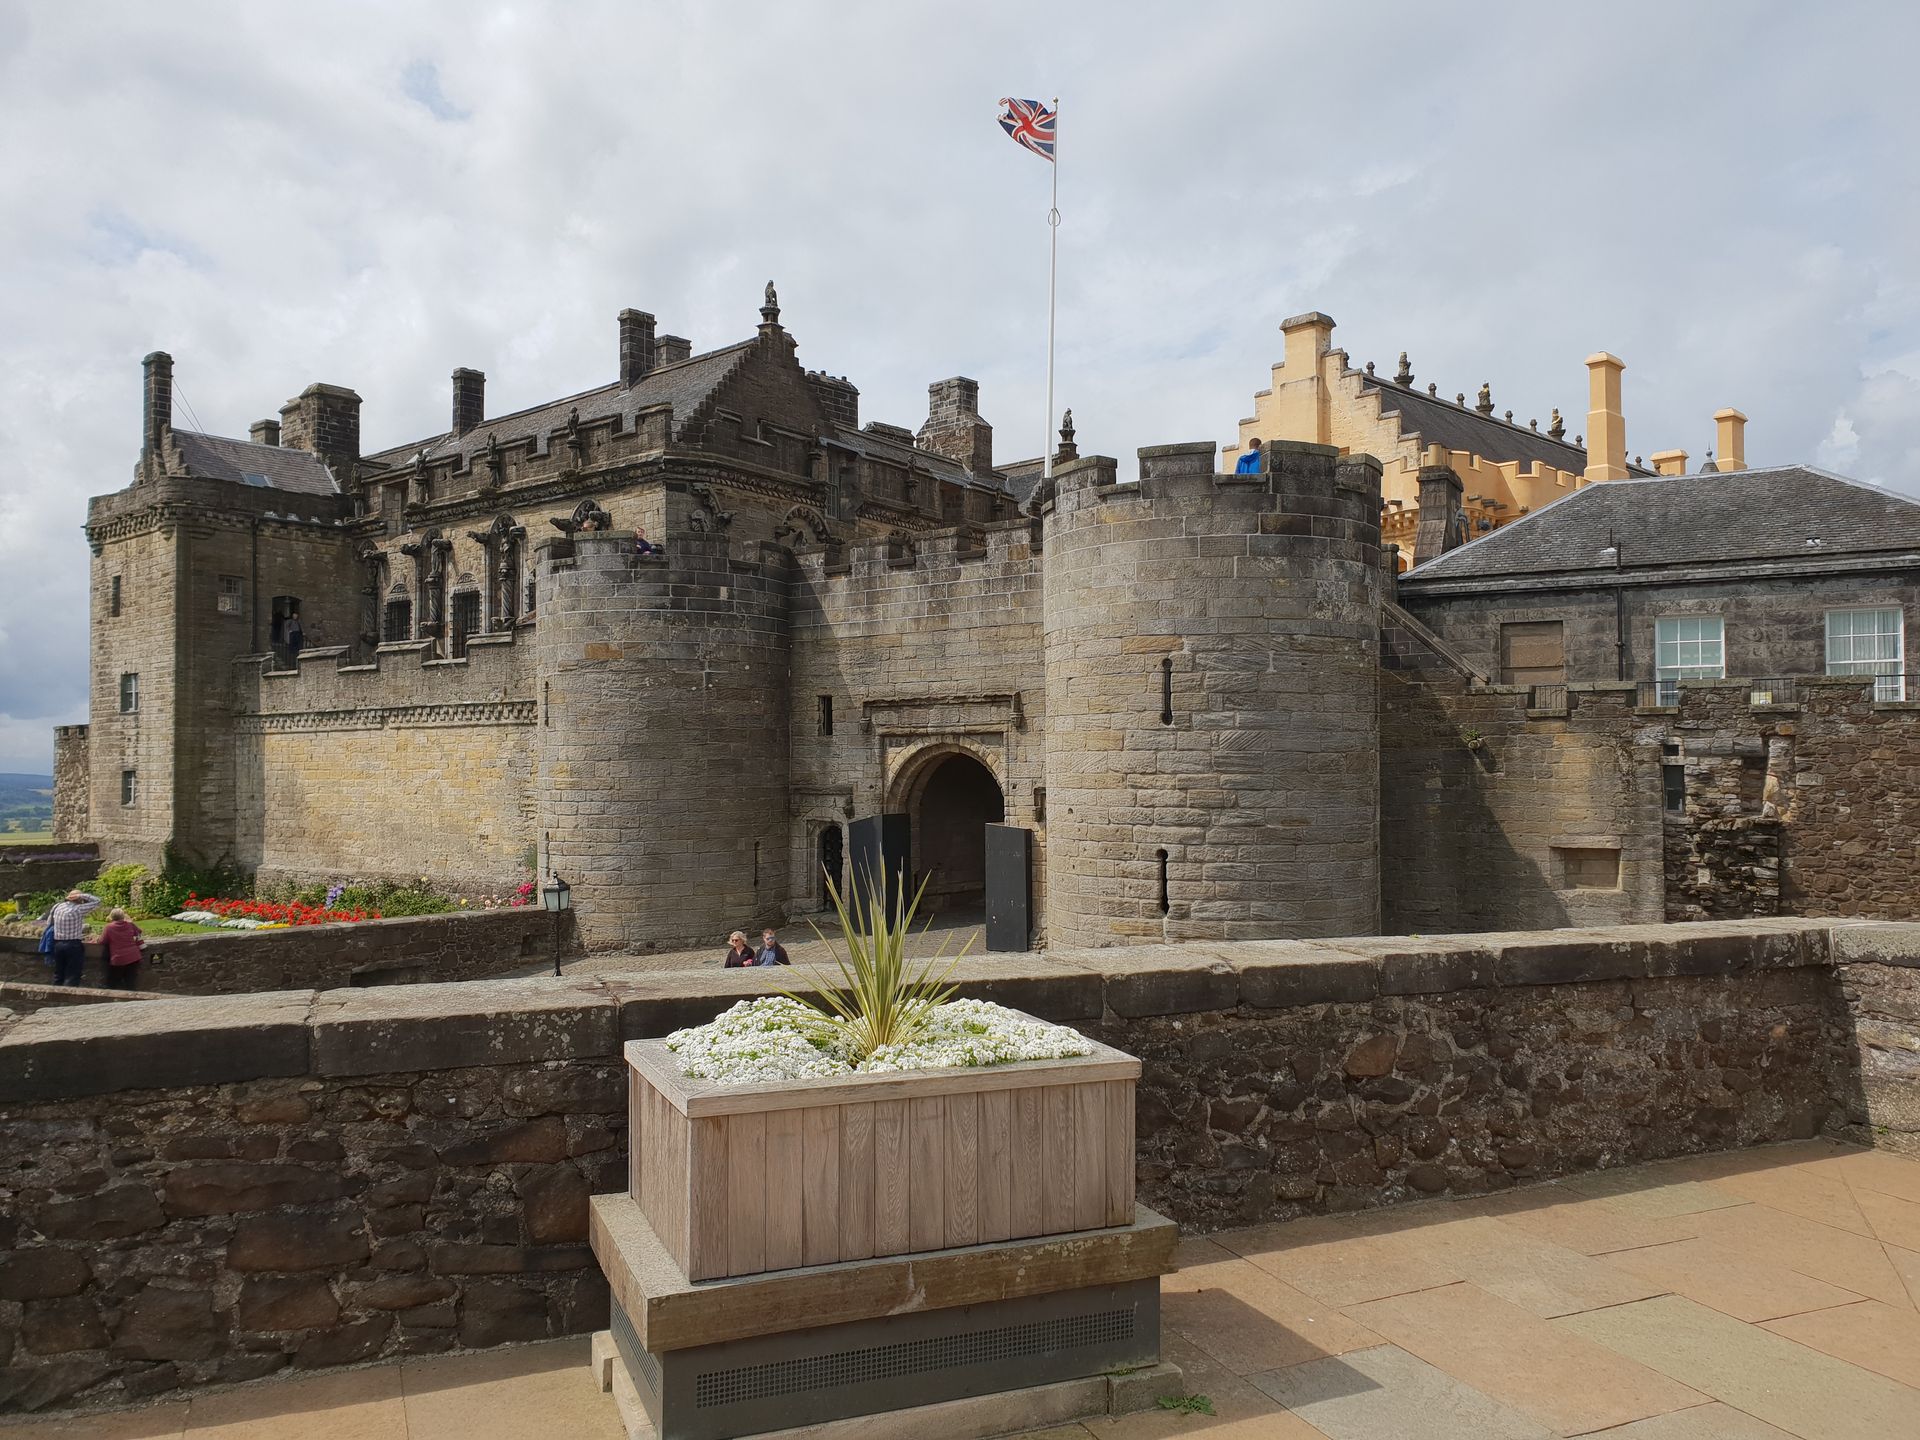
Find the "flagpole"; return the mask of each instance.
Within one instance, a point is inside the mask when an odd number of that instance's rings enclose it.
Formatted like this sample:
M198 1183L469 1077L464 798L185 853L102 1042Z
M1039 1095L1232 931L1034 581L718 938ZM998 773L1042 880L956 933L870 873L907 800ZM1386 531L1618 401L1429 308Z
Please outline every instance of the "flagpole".
M1052 192L1048 220L1050 231L1046 391L1045 413L1043 427L1043 477L1051 479L1053 472L1054 376L1057 245L1060 214L1057 204L1060 130L1058 97L1053 98L1054 153L1052 157Z

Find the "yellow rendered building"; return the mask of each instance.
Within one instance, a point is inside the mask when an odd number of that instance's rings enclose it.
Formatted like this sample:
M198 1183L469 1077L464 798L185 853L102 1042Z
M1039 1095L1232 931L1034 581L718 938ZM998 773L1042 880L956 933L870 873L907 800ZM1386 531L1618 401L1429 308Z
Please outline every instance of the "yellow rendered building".
M1603 352L1588 357L1589 405L1585 434L1570 438L1557 408L1543 430L1536 418L1517 424L1510 411L1498 415L1486 384L1471 403L1463 392L1444 399L1433 384L1418 388L1404 352L1395 377L1377 376L1371 363L1357 370L1332 342L1334 320L1321 312L1311 312L1283 321L1284 357L1273 367L1270 387L1255 394L1253 415L1240 421L1238 442L1226 448L1223 467L1229 470L1252 437L1313 442L1374 455L1383 464L1383 540L1400 546L1403 567L1413 561L1421 467L1447 467L1461 481L1467 537L1485 533L1588 483L1684 472L1688 456L1681 449L1657 452L1650 467L1628 459L1620 396L1623 360ZM1716 413L1717 456L1706 463L1718 471L1744 469L1744 414L1725 408Z

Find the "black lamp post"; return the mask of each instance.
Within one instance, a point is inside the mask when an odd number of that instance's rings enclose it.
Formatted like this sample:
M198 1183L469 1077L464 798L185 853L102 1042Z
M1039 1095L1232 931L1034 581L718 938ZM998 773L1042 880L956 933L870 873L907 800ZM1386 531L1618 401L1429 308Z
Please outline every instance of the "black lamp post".
M552 868L550 831L545 837L549 870L547 879L540 892L543 908L552 914L571 909L571 888ZM555 964L555 974L558 978L563 974L561 952L556 947Z

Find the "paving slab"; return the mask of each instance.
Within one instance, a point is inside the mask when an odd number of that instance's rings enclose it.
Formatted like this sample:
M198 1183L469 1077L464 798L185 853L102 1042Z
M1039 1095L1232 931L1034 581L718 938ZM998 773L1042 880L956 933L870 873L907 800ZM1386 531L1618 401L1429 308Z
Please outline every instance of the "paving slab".
M1748 1323L1853 1303L1863 1296L1775 1264L1760 1261L1737 1249L1708 1240L1689 1240L1617 1253L1607 1258L1610 1265Z
M1912 1307L1913 1301L1889 1255L1888 1247L1869 1235L1858 1234L1759 1204L1715 1212L1701 1218L1701 1238L1738 1251L1749 1260L1788 1269L1893 1306Z
M1835 1158L1831 1165L1854 1190L1873 1191L1920 1203L1920 1162L1884 1151L1863 1150Z
M1361 1236L1339 1243L1248 1256L1253 1263L1324 1304L1339 1308L1458 1282L1466 1277L1459 1261L1423 1250L1395 1236Z
M1573 1177L1563 1182L1568 1190L1601 1200L1607 1208L1624 1215L1647 1219L1664 1219L1750 1203L1742 1198L1707 1183L1685 1180L1648 1184L1647 1177L1636 1171L1609 1171Z
M591 1338L583 1336L536 1346L517 1346L468 1354L405 1360L400 1366L408 1440L516 1440L542 1432L575 1440L626 1440L617 1409L594 1382L590 1360Z
M280 1379L191 1398L186 1435L195 1440L372 1440L407 1440L408 1431L399 1366L385 1365L288 1379Z
M1593 1342L1556 1329L1550 1322L1467 1283L1356 1306L1346 1313L1392 1343L1499 1402L1560 1433L1583 1434L1704 1403L1708 1397Z
M1856 1199L1874 1235L1879 1241L1911 1251L1920 1251L1920 1203L1872 1190L1856 1191Z
M1794 1436L1747 1414L1716 1402L1635 1422L1606 1432L1597 1440L1797 1440Z
M185 1433L190 1407L187 1401L179 1400L132 1410L108 1413L92 1412L21 1424L7 1424L0 1433L13 1440L106 1440L176 1440Z
M1896 1308L1871 1300L1854 1304L1766 1322L1764 1328L1839 1359L1869 1369L1920 1390L1920 1315L1911 1309Z
M1381 1337L1250 1262L1231 1257L1226 1261L1187 1267L1162 1279L1162 1324L1181 1335L1236 1374L1242 1376L1381 1344Z
M1699 1212L1653 1220L1621 1213L1600 1199L1591 1199L1553 1187L1464 1202L1475 1213L1489 1215L1530 1236L1591 1256L1692 1238L1700 1234Z
M1201 1437L1205 1440L1329 1440L1326 1433L1282 1408L1276 1401L1176 1334L1165 1335L1162 1356L1181 1366L1187 1394L1206 1397L1214 1412L1210 1415L1156 1409L1118 1416L1082 1421L1086 1432L1103 1440L1182 1440L1186 1437ZM920 1440L942 1440L929 1434Z
M1920 1391L1676 1295L1561 1318L1549 1323L1600 1343L1803 1440L1860 1440L1920 1434Z
M1604 1262L1559 1245L1534 1238L1494 1218L1481 1216L1407 1232L1401 1237L1416 1248L1429 1249L1456 1260L1475 1285L1542 1318L1652 1297L1665 1291Z
M1738 1171L1707 1181L1711 1187L1749 1201L1817 1223L1864 1235L1870 1231L1852 1190L1837 1172L1815 1165L1788 1165L1773 1169Z
M1253 1376L1252 1384L1333 1440L1551 1440L1552 1432L1534 1419L1501 1404L1462 1381L1391 1344Z

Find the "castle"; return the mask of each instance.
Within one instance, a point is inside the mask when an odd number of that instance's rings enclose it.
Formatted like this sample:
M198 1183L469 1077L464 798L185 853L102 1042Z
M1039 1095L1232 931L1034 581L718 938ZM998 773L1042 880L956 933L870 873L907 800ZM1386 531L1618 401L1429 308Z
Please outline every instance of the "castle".
M1686 695L1639 696L1628 673L1540 701L1541 668L1494 675L1400 605L1395 546L1383 543L1382 462L1346 446L1289 440L1277 417L1258 472L1223 475L1212 442L1142 449L1137 468L1078 452L1069 420L1051 462L998 463L971 379L938 381L919 431L861 419L855 385L800 365L771 284L752 337L699 355L639 310L619 315L617 380L515 415L488 416L481 374L456 369L446 433L362 454L358 395L314 384L240 442L174 427L169 356L147 357L143 447L132 484L90 502L92 723L58 735L58 825L120 859L228 859L268 880L424 876L455 890L494 894L536 869L568 882L587 944L604 948L712 941L733 928L821 909L825 874L847 877L860 833L908 859L938 906L964 913L990 899L986 835L1011 836L1001 890L1032 895L1026 931L1053 944L1105 945L1660 919L1684 888L1696 910L1769 914L1749 826L1738 848L1675 835L1661 770L1732 750ZM1404 479L1421 493L1420 560L1464 539L1461 476L1430 455ZM1884 722L1869 686L1802 724L1802 749ZM1324 316L1287 322L1290 360L1303 333L1326 359Z

